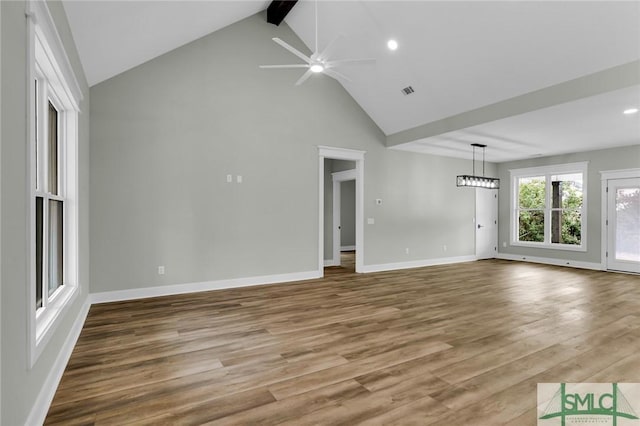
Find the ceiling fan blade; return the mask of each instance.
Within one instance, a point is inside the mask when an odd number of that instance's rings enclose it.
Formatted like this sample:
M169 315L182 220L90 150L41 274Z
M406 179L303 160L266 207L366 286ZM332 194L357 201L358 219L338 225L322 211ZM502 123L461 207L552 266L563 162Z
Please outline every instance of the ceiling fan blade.
M340 79L350 82L351 80L343 74L333 70L325 68L323 72L325 74L335 79L341 80Z
M361 59L347 59L331 61L327 62L326 65L329 68L337 66L344 64L352 64L356 65L365 64L375 64L377 59L373 58L363 58Z
M265 69L286 68L309 68L309 64L286 64L284 65L260 65L259 68Z
M331 54L337 45L337 41L343 37L342 35L339 35L331 41L325 48L315 59L320 60L326 60Z
M306 71L295 84L297 86L298 86L305 82L313 73L310 69Z
M309 57L305 55L279 38L276 37L276 38L271 39L275 42L290 52L297 56L303 60L308 63L311 63L312 61Z

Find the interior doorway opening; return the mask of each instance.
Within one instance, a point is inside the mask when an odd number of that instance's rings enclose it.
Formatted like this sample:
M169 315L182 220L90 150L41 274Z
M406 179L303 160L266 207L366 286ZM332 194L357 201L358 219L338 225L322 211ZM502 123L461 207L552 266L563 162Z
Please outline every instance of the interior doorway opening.
M319 236L318 267L320 276L324 276L324 267L343 266L349 267L356 272L361 272L363 264L363 222L364 152L348 149L325 147L319 147ZM350 193L352 198L348 201Z
M325 173L331 172L331 185L325 185L325 200L330 201L332 205L329 209L325 205L325 212L331 210L331 217L325 216L325 244L331 239L330 244L325 245L325 266L343 266L355 272L355 263L348 260L356 254L355 235L355 189L356 173L354 161L334 160L326 159L325 164ZM326 252L331 247L330 254ZM344 266L342 261L345 257Z

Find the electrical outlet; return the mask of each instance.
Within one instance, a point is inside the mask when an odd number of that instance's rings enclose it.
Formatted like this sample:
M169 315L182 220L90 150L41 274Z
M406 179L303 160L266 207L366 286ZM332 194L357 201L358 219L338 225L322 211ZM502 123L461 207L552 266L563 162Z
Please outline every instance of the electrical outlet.
M374 218L367 218L367 224L369 225L373 225L375 222Z
M228 183L232 183L233 179L233 176L231 174L227 174L226 177L226 182Z
M237 181L237 183L241 183L243 182L243 178L242 175L237 175L236 179Z
M405 251L406 254L408 255L410 251L409 248L406 248Z
M165 267L163 266L158 266L158 274L160 275L164 275L165 273Z
M446 252L447 250L447 245L443 245L443 251Z

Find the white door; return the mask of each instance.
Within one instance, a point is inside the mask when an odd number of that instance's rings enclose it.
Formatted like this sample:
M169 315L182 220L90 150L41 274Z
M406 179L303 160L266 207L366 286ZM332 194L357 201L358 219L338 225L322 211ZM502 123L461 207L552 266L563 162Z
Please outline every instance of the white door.
M476 258L483 259L495 258L497 254L498 236L497 228L498 210L498 191L481 188L476 188L476 215L475 219L476 235Z
M607 269L620 271L640 273L640 178L631 178L627 179L612 179L607 181L607 216L605 224L607 228Z

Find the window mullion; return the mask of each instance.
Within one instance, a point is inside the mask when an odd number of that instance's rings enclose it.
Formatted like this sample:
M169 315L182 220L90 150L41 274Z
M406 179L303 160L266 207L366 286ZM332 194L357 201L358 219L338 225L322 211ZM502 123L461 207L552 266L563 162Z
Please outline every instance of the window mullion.
M47 82L43 77L39 81L39 89L40 87L38 103L39 105L38 112L39 116L38 123L38 148L40 154L39 158L40 178L39 186L42 191L46 193L48 192L48 159L49 155L48 130L48 116L47 112L48 104L48 87Z
M545 178L545 196L544 219L544 244L551 244L551 233L552 211L551 206L552 208L551 190L552 192L551 183L551 175L546 173Z

